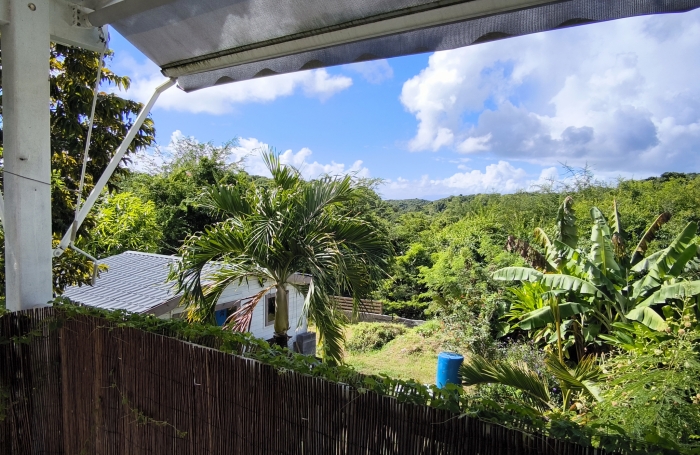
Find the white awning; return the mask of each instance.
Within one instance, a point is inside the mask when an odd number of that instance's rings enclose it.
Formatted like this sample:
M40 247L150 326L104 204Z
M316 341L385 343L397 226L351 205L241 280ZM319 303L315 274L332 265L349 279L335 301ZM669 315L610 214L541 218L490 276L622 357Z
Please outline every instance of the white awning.
M456 48L493 40L577 25L641 15L688 11L700 6L700 0L572 0L564 1L536 0L201 0L123 0L103 6L106 0L84 0L85 5L99 8L88 16L93 25L110 24L149 58L161 67L164 75L178 79L178 85L186 91L252 78L356 62Z

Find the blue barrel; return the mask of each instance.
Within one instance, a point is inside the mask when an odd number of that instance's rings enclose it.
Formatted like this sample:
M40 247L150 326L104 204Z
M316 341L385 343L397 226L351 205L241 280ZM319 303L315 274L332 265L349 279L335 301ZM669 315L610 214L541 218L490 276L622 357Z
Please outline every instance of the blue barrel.
M448 352L442 352L438 355L436 379L436 384L438 388L442 388L448 383L460 385L461 381L459 377L459 369L463 363L464 357L460 354Z

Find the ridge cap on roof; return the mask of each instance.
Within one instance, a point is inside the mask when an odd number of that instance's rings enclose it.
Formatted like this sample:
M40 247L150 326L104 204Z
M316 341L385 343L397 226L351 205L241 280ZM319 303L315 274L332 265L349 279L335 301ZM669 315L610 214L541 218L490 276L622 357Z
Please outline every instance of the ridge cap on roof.
M168 259L180 261L182 258L178 256L172 255L167 255L152 253L136 251L129 250L119 254L125 254L130 253L140 255L155 257L166 258Z

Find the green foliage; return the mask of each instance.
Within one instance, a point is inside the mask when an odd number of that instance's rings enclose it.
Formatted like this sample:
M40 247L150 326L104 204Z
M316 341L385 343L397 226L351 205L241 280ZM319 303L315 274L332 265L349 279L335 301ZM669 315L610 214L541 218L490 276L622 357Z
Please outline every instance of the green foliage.
M433 319L434 320L429 320L422 324L414 328L414 331L422 337L425 338L429 338L434 336L443 330L443 327L440 321Z
M419 280L421 268L432 266L431 256L425 246L419 243L415 243L410 245L404 254L395 258L390 270L390 278L383 280L381 287L375 293L375 297L390 303L385 306L387 314L395 314L406 317L399 313L402 305L391 305L392 302L399 303L412 304L416 309L428 307L425 303L430 300L425 294L427 288L425 284ZM397 312L389 313L389 308L394 308ZM414 319L422 319L422 317L414 317ZM424 310L419 310L421 314Z
M409 319L420 320L427 320L430 316L428 313L429 303L412 300L413 301L401 302L395 302L389 301L383 304L383 314L392 315Z
M617 324L615 335L608 339L621 349L601 364L605 372L604 399L593 411L596 418L620 427L630 436L664 445L672 449L684 451L700 447L700 366L699 348L700 332L694 307L686 305L684 309L678 311L678 315L669 319L669 330L664 333L654 332L636 322L631 324Z
M156 221L156 211L155 204L151 201L144 202L136 195L127 192L123 192L105 196L97 207L96 223L89 246L90 250L96 255L109 256L121 253L125 251L156 252L162 234L161 228Z
M601 211L595 207L590 210L593 223L590 252L586 258L582 251L558 241L547 245L547 256L557 260L551 264L556 269L555 273L543 273L532 268L512 267L504 268L493 274L495 280L535 282L541 285L542 295L555 295L564 297L572 301L558 304L562 317L574 320L573 328L587 328L589 332L595 326L595 333L599 332L598 323L609 333L616 321L636 320L655 330L666 329L664 318L652 306L694 296L700 294L700 281L681 282L689 262L700 256L700 250L696 242L697 224L689 222L668 247L652 255L645 262L640 261L647 247L638 245L631 260L628 256L621 238L623 234L617 204L614 204L615 238ZM527 313L521 311L517 314L518 326L526 330L538 329L554 322L548 308L540 306ZM643 242L647 243L652 239L649 233L656 230L660 222L658 218L646 232ZM596 322L594 326L586 323L584 317ZM579 336L579 353L583 339ZM638 264L634 266L634 257L638 257Z
M527 398L526 403L541 411L551 409L550 387L547 381L531 370L527 364L523 362L490 361L478 355L472 355L460 369L460 375L464 385L491 384L495 383L515 388L523 392Z
M170 145L168 154L158 149L155 156L163 163L149 165L148 172L136 172L124 177L120 183L121 190L130 192L144 200L154 204L156 221L161 228L163 235L158 244L157 253L174 254L187 237L198 232L203 232L206 227L222 220L220 216L200 204L200 199L203 189L219 184L248 185L249 177L239 169L239 163L230 163L238 141L233 140L219 146L209 143L202 143L190 137L178 137Z
M354 325L352 335L346 342L346 349L357 352L363 352L380 349L389 342L398 336L406 332L406 327L400 324L380 323L368 323L362 322Z

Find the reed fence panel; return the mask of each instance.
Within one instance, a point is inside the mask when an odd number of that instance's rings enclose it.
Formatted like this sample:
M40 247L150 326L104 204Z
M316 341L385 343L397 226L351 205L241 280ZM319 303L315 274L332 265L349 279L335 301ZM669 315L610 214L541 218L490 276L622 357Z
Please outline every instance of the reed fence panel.
M361 299L359 306L359 311L361 312L377 314L383 314L383 302L375 300L371 300ZM334 298L342 310L352 312L354 303L352 298L348 297L335 296Z
M600 452L565 442L534 436L429 407L401 403L394 399L290 371L283 372L258 361L131 328L119 328L101 319L84 316L67 319L56 329L53 308L3 316L0 320L1 388L0 454L133 455L151 454L368 455L457 455L586 455Z

